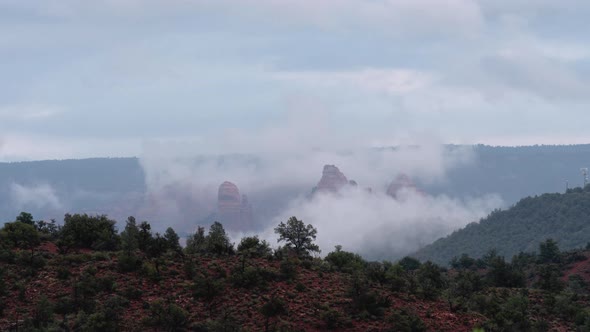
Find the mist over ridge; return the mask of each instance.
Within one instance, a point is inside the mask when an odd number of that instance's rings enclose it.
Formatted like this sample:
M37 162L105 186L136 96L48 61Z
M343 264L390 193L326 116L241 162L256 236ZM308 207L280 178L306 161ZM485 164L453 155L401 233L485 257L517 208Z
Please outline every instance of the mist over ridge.
M318 242L324 253L331 251L336 243L372 258L391 258L417 249L471 222L479 220L495 208L504 207L527 195L557 191L565 187L565 179L569 179L572 186L579 180L579 166L584 166L589 145L520 147L456 146L433 145L424 147L376 148L342 152L311 151L305 159L303 154L217 155L202 156L179 153L160 155L157 148L138 159L98 159L0 164L3 203L0 210L3 220L10 221L22 210L33 212L39 218L61 220L65 212L105 213L121 222L129 215L152 222L156 231L171 226L183 234L193 232L197 225L208 226L217 207L217 188L225 181L231 181L247 196L253 210L253 229L246 234L257 233L275 243L272 227L293 215L318 228ZM350 180L354 180L358 186L331 193L311 194L321 177L324 164L333 164ZM400 174L406 174L426 196L410 191L401 191L399 200L387 195L387 186ZM236 242L244 233L225 225Z

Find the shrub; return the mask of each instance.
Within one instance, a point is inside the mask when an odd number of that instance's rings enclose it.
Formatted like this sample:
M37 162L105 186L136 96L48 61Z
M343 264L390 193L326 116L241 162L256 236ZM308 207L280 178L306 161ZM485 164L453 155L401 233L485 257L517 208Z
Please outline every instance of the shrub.
M269 243L264 240L261 241L256 235L252 237L248 237L242 238L241 242L238 244L237 251L240 254L245 255L249 257L269 257L272 255L272 251L270 247Z
M72 313L76 311L76 305L73 299L72 298L68 296L64 296L57 300L57 301L54 306L55 313L59 314L64 316Z
M11 264L15 263L16 258L15 254L12 250L5 248L0 247L0 262Z
M34 326L38 328L45 327L53 320L54 309L52 303L48 300L46 296L42 296L36 305L33 314L33 322Z
M443 278L440 267L435 264L431 262L423 263L417 271L417 281L419 289L419 293L423 298L430 299L435 299L439 296L446 284Z
M409 281L411 277L405 269L399 264L389 265L387 267L385 273L386 282L391 286L392 291L397 292L404 292L414 290L411 286L413 284Z
M412 257L407 256L403 258L397 263L405 270L408 271L412 271L417 270L421 267L421 263L419 260Z
M353 311L364 316L368 314L379 317L384 315L384 309L390 306L390 300L373 291L370 290L367 280L356 274L352 279L348 290L348 294L352 301L351 303Z
M149 304L149 311L150 315L143 321L146 325L164 329L170 331L177 331L181 330L188 325L188 313L180 307L172 303L161 300L157 300Z
M352 273L363 270L366 264L364 260L360 255L356 254L350 252L342 251L342 248L339 244L334 252L330 252L326 257L325 260L334 266L339 271L347 273Z
M286 280L293 280L297 277L297 273L298 261L295 259L291 258L287 258L287 259L282 260L280 264L280 269L281 277Z
M243 269L239 268L233 270L230 279L231 282L234 287L249 288L264 286L266 284L260 273L259 269L249 266Z
M350 321L348 321L342 313L337 310L328 308L320 313L320 318L325 325L325 328L329 330L337 329L345 327L349 325Z
M101 278L96 278L97 285L97 289L98 291L107 292L113 292L117 289L117 284L113 276L109 275L110 276L99 277Z
M266 319L265 324L265 330L268 331L269 329L269 325L270 319L287 313L287 306L284 300L274 295L261 307L260 311Z
M564 288L564 284L560 278L560 273L559 266L555 264L545 264L539 266L537 270L538 276L539 274L539 279L535 285L539 288L551 292L560 292Z
M108 219L106 215L90 216L86 214L66 214L64 218L64 224L61 230L59 240L59 244L66 253L71 248L86 248L90 249L111 251L117 249L119 245L120 239L115 228L115 221Z
M211 316L214 309L218 305L217 299L223 292L225 288L225 280L217 278L202 274L198 274L195 278L194 282L192 286L192 293L194 298L203 300Z
M200 322L193 324L190 328L191 331L204 332L237 332L241 331L241 325L235 318L225 312L220 318L213 320L208 320L205 322Z
M143 292L140 288L137 288L131 285L122 290L122 294L124 297L130 300L134 300L142 298Z
M504 303L500 304L499 310L492 307L494 313L490 315L491 319L489 321L485 322L483 327L487 330L512 331L526 331L530 329L531 325L527 312L528 310L528 300L525 296L517 295L508 298Z
M123 252L119 254L118 253L117 262L118 270L123 273L136 271L141 265L141 261L138 257L133 254L128 254L127 252Z
M57 278L61 280L66 280L70 278L71 272L69 268L62 266L61 266L57 268Z
M295 287L295 289L299 292L303 292L307 290L305 289L307 289L305 285L300 282L298 282Z
M0 296L2 296L6 294L6 287L5 276L5 272L3 268L1 266L0 269Z
M144 262L142 265L141 270L141 274L151 280L155 282L159 282L161 279L161 277L159 273L154 264L152 264L148 262Z
M392 331L401 332L421 332L427 330L426 326L423 320L415 313L404 308L394 311L394 313L388 318L388 322L392 325Z

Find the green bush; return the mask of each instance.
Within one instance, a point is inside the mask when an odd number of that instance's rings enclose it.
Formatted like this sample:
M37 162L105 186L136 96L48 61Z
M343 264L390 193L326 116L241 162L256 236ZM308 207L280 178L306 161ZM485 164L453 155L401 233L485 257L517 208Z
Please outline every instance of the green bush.
M441 293L446 284L441 271L440 267L435 264L431 262L427 262L422 264L417 271L416 278L418 286L418 292L423 298L428 299L436 299Z
M125 252L121 252L117 257L117 262L118 270L123 273L132 272L136 271L141 265L141 261L138 257L133 254L129 254Z
M333 309L327 308L320 313L320 318L323 323L325 328L329 330L338 329L350 326L350 322L340 311Z
M242 238L241 242L238 245L237 250L238 254L245 255L249 257L269 257L272 255L272 251L270 247L269 243L264 240L261 241L256 235L252 237L248 237Z
M143 294L143 291L139 288L129 285L129 286L123 289L121 293L126 298L130 300L136 300L141 298Z
M158 270L156 269L155 265L148 262L144 262L141 267L141 274L151 280L155 282L159 282L161 279L161 277Z
M352 278L351 283L348 289L348 295L352 301L351 303L353 311L357 313L362 317L369 315L379 317L383 316L385 308L389 307L390 303L389 299L380 295L376 292L371 290L366 279L359 275L354 275Z
M326 257L325 260L331 264L339 271L352 274L352 273L363 270L366 264L365 260L359 255L349 252L343 251L341 246L337 245L334 252L330 252Z
M63 252L67 252L71 248L85 248L97 250L112 251L117 249L120 243L120 239L115 228L116 221L108 219L106 215L90 216L86 214L66 214L64 218L64 224L60 232L58 244L61 248Z
M57 273L57 278L61 280L67 280L71 276L71 272L69 268L67 267L61 266L59 267L58 267L56 271Z
M218 299L223 293L225 289L225 280L216 277L212 277L204 274L198 274L195 278L194 282L191 288L192 290L192 294L194 298L202 300L209 311L211 315L215 307L219 304Z
M202 332L237 332L241 331L241 324L232 316L226 313L224 313L218 318L214 320L208 320L204 322L197 322L191 325L190 328L191 331Z
M243 269L239 268L233 270L230 279L231 282L234 287L249 288L260 287L264 287L266 284L265 279L263 278L259 269L254 267L248 266Z
M392 327L391 331L402 332L422 332L427 330L426 326L423 320L415 313L409 310L403 308L399 310L395 310L391 316L387 320Z
M299 292L303 292L307 290L305 289L307 289L305 285L300 282L298 282L295 287L295 289Z
M286 258L288 259L283 259L280 264L280 269L281 277L286 280L293 280L297 277L298 269L297 271L298 265L298 260L294 258Z
M16 259L16 255L15 254L12 250L5 248L0 247L0 262L11 264L15 263Z
M64 316L75 312L77 308L75 302L72 298L68 296L65 296L58 299L54 306L55 313L59 314Z
M182 331L188 324L188 313L180 307L168 301L166 302L162 300L157 300L149 304L149 316L143 321L146 325L167 330L168 331Z
M0 296L2 296L6 294L6 287L5 276L5 272L3 268L1 266L0 269Z
M0 297L0 317L4 317L4 311L6 308L6 303L4 299Z
M288 310L287 306L284 300L274 295L261 307L260 311L266 319L265 324L265 330L268 331L269 329L269 323L272 318L287 314Z
M36 305L33 314L33 325L38 328L48 327L46 326L53 321L54 308L52 303L48 300L46 296L42 296Z

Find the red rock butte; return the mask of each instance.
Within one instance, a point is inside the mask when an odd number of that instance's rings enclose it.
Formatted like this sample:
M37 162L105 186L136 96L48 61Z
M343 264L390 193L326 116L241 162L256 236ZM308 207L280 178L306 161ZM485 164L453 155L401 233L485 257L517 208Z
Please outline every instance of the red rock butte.
M219 186L218 195L218 211L217 216L219 221L225 225L228 229L239 230L245 231L251 229L253 220L252 212L252 208L246 195L241 195L237 186L230 182L226 181Z
M322 177L319 182L316 188L317 191L325 191L336 192L340 190L344 186L349 184L349 182L345 175L334 165L325 165L323 169Z

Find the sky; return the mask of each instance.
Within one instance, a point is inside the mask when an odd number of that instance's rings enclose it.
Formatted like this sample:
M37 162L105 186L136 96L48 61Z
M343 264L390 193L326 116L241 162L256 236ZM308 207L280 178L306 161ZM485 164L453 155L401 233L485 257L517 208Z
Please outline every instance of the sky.
M231 0L0 0L0 161L77 158L101 156L138 156L154 144L174 143L187 145L196 152L247 152L283 150L302 143L311 148L415 144L426 139L443 143L509 145L589 143L590 103L590 2L583 0Z

